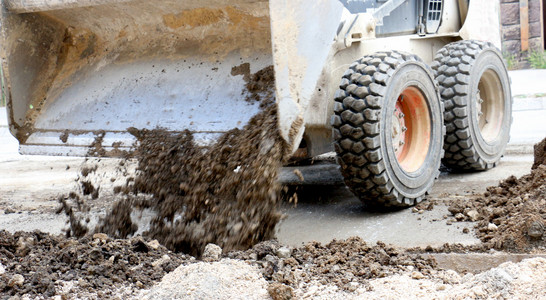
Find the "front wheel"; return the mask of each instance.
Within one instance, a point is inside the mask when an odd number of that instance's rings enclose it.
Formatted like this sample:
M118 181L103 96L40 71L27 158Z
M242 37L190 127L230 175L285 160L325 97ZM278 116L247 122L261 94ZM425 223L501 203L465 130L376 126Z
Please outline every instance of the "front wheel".
M443 154L442 148L444 131L443 120L443 108L430 68L415 55L393 51L391 52L380 52L370 56L366 56L352 64L344 75L335 98L335 113L332 117L334 143L342 173L349 188L368 206L383 207L406 207L421 201L439 173L440 160Z

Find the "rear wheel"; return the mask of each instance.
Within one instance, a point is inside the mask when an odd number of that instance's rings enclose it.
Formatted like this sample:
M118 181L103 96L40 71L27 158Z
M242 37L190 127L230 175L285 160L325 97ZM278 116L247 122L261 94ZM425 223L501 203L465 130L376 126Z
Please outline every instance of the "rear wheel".
M445 154L443 161L444 165L453 169L464 170L484 170L494 167L500 159L508 143L511 120L511 94L509 78L500 51L490 43L477 41L461 41L447 45L438 52L432 65L435 75L440 87L441 98L445 105L445 111L444 118L447 131L444 144Z
M394 51L377 53L371 56L366 56L354 63L344 75L335 99L335 113L332 117L333 132L338 159L346 184L368 206L393 207L403 207L412 205L422 200L426 192L430 189L439 173L438 169L441 160L444 129L442 117L443 109L430 68L414 55Z

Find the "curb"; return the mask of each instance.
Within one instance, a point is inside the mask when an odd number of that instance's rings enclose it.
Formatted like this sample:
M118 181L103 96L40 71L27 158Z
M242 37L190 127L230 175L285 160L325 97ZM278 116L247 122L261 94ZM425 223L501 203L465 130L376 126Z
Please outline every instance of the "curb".
M534 153L534 145L517 144L513 145L508 144L505 151L504 155L533 155Z
M529 97L529 95L515 95L514 97L513 95L513 100L512 111L514 112L518 111L537 110L546 110L546 97Z
M546 258L546 254L518 254L498 252L499 253L466 253L462 254L456 253L448 253L428 254L422 255L426 257L428 256L435 259L439 267L445 269L450 269L460 273L469 272L476 274L476 273L480 273L499 266L503 263L510 262L517 263L523 260L537 257Z

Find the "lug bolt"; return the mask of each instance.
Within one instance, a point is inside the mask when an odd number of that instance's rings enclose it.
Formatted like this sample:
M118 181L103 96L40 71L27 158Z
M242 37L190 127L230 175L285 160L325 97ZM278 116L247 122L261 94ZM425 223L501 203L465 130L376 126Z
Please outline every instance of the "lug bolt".
M403 118L406 116L402 113L399 113L399 118Z
M481 116L484 114L482 112L478 112L478 116L482 117Z
M404 141L400 141L399 144L401 146L405 144L405 142Z
M403 132L407 131L407 127L404 126L401 128L402 132Z
M481 104L485 101L484 100L480 98L478 98L478 103Z

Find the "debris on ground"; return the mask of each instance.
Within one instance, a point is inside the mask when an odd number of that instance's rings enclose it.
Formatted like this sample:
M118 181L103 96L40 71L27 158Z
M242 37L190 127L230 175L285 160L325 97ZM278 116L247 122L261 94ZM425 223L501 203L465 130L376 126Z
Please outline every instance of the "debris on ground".
M130 291L150 287L165 275L181 265L193 262L195 259L182 253L174 253L162 246L152 246L156 242L138 237L120 240L110 238L104 234L97 234L79 239L56 236L40 232L18 232L13 234L0 230L0 298L4 300L4 296L42 296L48 298L58 295L70 298L85 297L89 293L100 298L112 298L122 292L119 288Z
M534 163L530 173L519 178L511 176L502 181L495 187L489 187L483 195L475 195L465 199L459 199L450 203L449 212L454 216L456 221L468 221L479 222L476 226L476 235L483 243L486 248L492 248L507 251L514 252L545 251L546 249L546 138L540 143L535 146L535 152Z
M79 239L56 236L38 232L10 234L2 231L0 235L0 298L15 296L37 297L92 298L170 299L187 297L225 299L239 298L250 299L296 299L308 297L318 297L330 299L383 299L388 296L443 298L455 295L465 297L480 297L484 295L500 295L506 298L521 298L544 289L543 275L546 270L546 258L527 259L518 264L506 263L494 269L477 275L463 274L438 268L433 258L427 257L425 251L410 251L383 244L369 245L359 238L335 241L324 245L314 242L292 249L273 240L262 242L245 251L234 251L223 254L219 261L199 261L188 255L171 252L157 242L140 237L117 240L100 233ZM217 253L220 247L209 246Z
M380 242L373 246L368 244L358 237L353 237L346 240L335 240L325 245L315 242L309 243L299 248L294 249L289 257L283 258L278 256L279 250L284 247L275 241L269 241L258 244L249 250L229 253L227 257L246 260L255 260L262 268L264 277L269 280L290 286L294 289L299 288L313 281L334 286L341 290L352 291L355 283L366 284L368 279L388 276L403 271L417 271L427 276L435 266L434 259L424 258L417 254L411 254L401 249L386 245Z

